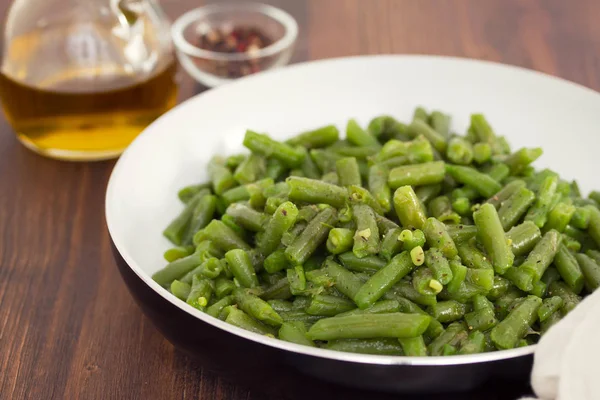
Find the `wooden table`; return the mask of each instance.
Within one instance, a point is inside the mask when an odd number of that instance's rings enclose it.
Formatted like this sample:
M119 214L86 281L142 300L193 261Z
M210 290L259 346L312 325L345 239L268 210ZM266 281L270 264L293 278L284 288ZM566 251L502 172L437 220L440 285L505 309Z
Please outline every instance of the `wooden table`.
M18 143L5 119L0 118L0 398L7 399L172 399L222 399L371 398L379 397L319 383L300 376L296 380L259 387L236 380L228 381L206 370L192 359L173 348L141 313L124 286L112 259L103 211L105 186L114 162L70 163L47 159L30 152ZM600 2L595 0L289 0L268 1L287 10L297 18L301 28L294 61L364 54L397 53L421 53L471 57L513 64L560 76L600 90ZM528 389L504 387L456 397L462 399L513 399ZM161 0L165 9L172 19L202 1ZM191 96L198 88L187 78L183 78L181 99ZM0 16L5 16L10 0L0 0ZM448 399L455 397L441 396L431 398Z

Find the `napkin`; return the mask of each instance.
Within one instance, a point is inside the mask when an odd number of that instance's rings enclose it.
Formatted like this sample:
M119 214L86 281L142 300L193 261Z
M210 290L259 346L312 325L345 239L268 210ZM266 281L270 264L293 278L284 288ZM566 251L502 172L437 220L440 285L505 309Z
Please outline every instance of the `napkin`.
M600 290L587 297L564 318L550 329L540 340L534 355L534 364L531 377L531 383L535 393L540 400L600 400ZM537 400L532 398L526 398L521 400Z

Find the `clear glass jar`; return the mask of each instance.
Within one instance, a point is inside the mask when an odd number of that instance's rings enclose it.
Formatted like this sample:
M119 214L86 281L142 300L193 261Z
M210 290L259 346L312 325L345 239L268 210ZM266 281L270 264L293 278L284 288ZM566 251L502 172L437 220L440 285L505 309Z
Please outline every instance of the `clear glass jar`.
M32 150L50 157L73 160L98 160L118 156L137 135L152 121L175 105L177 93L175 77L177 69L172 47L169 22L154 0L16 0L8 13L4 35L4 48L0 70L0 95L6 116L20 141Z

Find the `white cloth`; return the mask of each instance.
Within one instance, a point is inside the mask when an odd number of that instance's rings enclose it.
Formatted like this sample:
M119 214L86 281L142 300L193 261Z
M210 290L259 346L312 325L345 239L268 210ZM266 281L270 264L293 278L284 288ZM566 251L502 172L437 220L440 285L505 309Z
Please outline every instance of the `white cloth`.
M534 355L534 364L531 377L531 383L535 393L542 400L600 400L600 289L589 296L564 318L547 332L541 339Z

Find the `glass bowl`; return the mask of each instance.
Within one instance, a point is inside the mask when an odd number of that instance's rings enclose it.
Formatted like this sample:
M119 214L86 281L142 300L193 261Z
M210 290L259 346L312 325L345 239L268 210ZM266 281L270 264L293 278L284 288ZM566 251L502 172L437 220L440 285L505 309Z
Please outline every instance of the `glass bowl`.
M286 65L291 58L298 33L298 25L292 16L286 12L273 6L257 3L220 3L201 7L192 10L179 17L172 26L172 33L173 41L177 50L177 56L184 69L196 80L207 87L215 87L249 74ZM200 36L216 29L225 30L234 27L250 27L257 28L273 41L271 45L252 51L230 53L207 50L199 47Z

